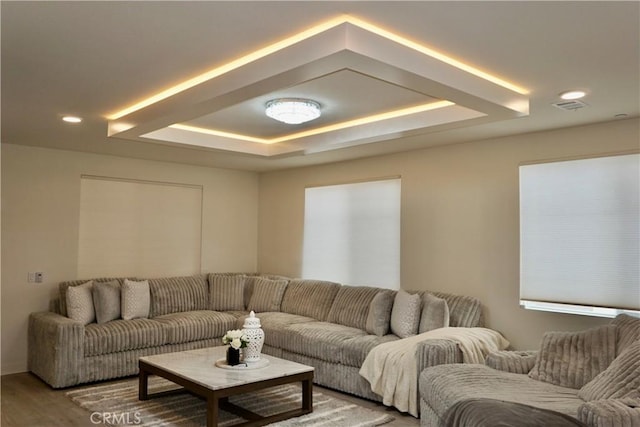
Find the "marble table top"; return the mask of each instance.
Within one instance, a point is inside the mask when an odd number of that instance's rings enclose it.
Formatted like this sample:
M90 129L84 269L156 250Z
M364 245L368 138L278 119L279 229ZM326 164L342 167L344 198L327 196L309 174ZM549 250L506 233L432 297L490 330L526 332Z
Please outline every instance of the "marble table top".
M215 366L215 361L226 357L227 346L214 347L141 357L140 360L210 389L215 390L307 372L314 371L313 367L263 354L260 356L269 360L268 366L259 369L235 370L223 369Z

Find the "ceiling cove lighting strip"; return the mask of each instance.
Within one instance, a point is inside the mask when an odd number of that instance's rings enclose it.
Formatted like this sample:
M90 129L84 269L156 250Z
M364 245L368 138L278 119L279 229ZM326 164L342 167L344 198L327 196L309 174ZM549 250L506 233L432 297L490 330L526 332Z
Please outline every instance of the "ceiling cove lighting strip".
M425 55L436 59L474 75L522 95L529 94L528 90L466 64L411 40L357 18L349 16L340 16L324 22L297 34L262 48L166 89L136 103L106 116L108 120L115 120L142 109L190 88L215 78L288 47L345 23L351 24L365 30L417 51Z
M245 135L232 133L211 129L181 124L174 124L169 126L169 128L217 136L234 139L265 144L273 144L335 131L357 126L360 126L372 123L438 109L456 105L449 101L440 101L372 115L330 125L324 126L271 139L258 138Z

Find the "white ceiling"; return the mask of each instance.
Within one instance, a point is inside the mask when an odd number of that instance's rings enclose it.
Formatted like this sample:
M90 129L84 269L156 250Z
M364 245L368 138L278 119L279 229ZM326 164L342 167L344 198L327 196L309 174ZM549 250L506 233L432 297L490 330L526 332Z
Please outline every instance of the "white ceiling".
M640 108L640 2L293 2L1 2L2 81L2 123L1 134L2 142L212 166L255 170L269 170L329 162L439 145L612 120L618 115L638 117ZM107 137L108 115L157 92L344 13L370 23L528 89L529 114L522 117L499 117L494 120L470 120L407 132L379 126L374 130L385 137L369 137L366 144L344 144L330 152L323 149L270 158L207 148ZM364 78L346 70L301 84L298 88L331 107L318 125L344 120L366 113L372 103L388 108L424 101L425 95L379 79ZM257 106L289 89L285 80L280 88L235 102L213 114L181 118L184 122L251 134L280 135L283 129L263 117ZM587 90L586 108L569 112L552 107L560 92L577 88ZM78 114L86 119L79 125L67 125L59 119L64 114ZM152 125L158 116L141 111L139 115ZM170 102L173 116L181 115L179 100Z

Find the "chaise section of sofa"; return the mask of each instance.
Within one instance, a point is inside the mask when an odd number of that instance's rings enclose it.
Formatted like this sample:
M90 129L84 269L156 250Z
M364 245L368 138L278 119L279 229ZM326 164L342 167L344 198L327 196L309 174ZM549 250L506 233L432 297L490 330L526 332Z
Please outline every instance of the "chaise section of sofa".
M485 408L491 401L516 403L520 407L559 413L572 417L576 423L594 427L629 427L640 426L640 319L621 314L608 325L590 330L572 333L549 332L544 335L540 350L525 352L497 352L488 357L485 365L444 365L427 368L421 373L419 383L422 426L445 426L449 420L458 419L464 414L453 414L459 407L468 409L481 400ZM514 420L504 419L505 426ZM534 416L535 411L531 410L529 416Z

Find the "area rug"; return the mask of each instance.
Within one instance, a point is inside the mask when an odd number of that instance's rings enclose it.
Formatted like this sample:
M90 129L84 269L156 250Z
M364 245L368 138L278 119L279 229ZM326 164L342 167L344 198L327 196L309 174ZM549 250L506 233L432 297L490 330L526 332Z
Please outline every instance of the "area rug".
M159 397L144 401L138 401L138 378L80 387L65 393L73 402L90 411L90 422L109 426L134 425L146 427L166 426L187 427L198 427L206 425L206 414L204 401L186 392ZM391 422L394 418L387 414L362 407L356 404L325 395L314 390L313 397L313 413L272 424L272 426L287 427L306 426L313 427L369 427L382 425ZM264 416L301 407L301 391L299 385L284 385L229 398L231 402ZM158 377L149 377L149 392L153 393L175 389L177 385ZM245 421L236 416L224 411L220 411L219 426L228 427Z

